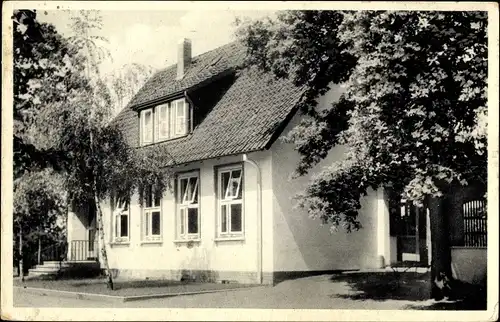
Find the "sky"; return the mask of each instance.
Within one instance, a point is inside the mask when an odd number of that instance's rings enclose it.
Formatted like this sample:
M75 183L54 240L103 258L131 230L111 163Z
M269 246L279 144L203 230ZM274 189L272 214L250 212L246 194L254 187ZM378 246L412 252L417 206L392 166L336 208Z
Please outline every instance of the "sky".
M177 49L177 43L182 37L191 39L193 56L213 49L234 40L234 22L236 17L260 18L268 15L272 15L273 11L232 11L226 10L211 11L203 10L173 10L139 11L135 10L125 11L100 10L103 21L103 28L99 31L99 35L105 37L109 42L103 44L110 52L112 59L102 63L101 72L105 75L119 69L125 64L137 63L151 66L156 69L162 68L176 63ZM41 21L53 24L59 33L65 36L70 36L72 32L69 26L71 16L77 13L76 11L48 10L38 10L37 18Z

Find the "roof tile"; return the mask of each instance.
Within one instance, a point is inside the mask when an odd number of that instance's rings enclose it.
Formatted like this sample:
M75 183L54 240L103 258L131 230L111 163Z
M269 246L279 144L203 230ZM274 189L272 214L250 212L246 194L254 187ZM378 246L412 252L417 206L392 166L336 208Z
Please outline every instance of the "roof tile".
M234 82L200 124L194 129L192 133L185 137L159 143L167 148L177 164L241 153L264 149L280 126L294 109L302 94L303 90L293 85L291 81L286 79L276 80L271 75L248 69L242 69L238 73ZM153 76L137 94L129 105L123 109L115 119L120 125L124 132L126 138L132 146L138 146L139 130L138 113L132 109L139 102L146 102L159 98L170 95L181 88L184 90L231 68L236 67L242 62L243 47L236 43L232 43L192 59L195 65L187 73L182 81L175 81L175 66L170 67ZM209 64L216 60L219 54L221 58L211 67L203 66L202 61Z

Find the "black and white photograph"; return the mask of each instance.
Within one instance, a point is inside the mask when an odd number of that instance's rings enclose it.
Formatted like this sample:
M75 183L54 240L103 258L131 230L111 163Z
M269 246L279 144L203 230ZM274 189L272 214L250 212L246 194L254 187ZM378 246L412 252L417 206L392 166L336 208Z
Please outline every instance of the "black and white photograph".
M498 3L467 3L301 2L7 1L2 12L2 320L272 320L495 321L498 314Z

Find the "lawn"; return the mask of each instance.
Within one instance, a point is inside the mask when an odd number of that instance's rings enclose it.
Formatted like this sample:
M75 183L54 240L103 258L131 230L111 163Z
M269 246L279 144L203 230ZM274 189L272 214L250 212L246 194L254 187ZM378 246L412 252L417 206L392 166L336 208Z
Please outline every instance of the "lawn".
M48 280L28 280L24 282L17 280L14 281L14 286L21 286L54 290L118 296L128 297L161 294L169 294L199 292L251 287L254 285L244 284L201 283L159 280L114 281L115 290L111 290L107 288L105 279L101 278L94 279Z

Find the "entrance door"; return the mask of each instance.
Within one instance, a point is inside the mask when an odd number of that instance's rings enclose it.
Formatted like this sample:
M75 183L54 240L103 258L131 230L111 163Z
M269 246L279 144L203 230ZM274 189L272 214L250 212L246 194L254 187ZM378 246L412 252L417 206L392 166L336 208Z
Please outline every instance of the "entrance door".
M391 218L391 225L395 225L397 227L392 227L393 235L397 240L397 255L396 257L398 262L419 262L426 266L428 264L429 260L428 238L429 232L427 228L428 224L427 216L427 212L425 208L419 208L415 206L410 202L406 202L404 199L399 204L399 209L395 209L391 213L395 218Z

